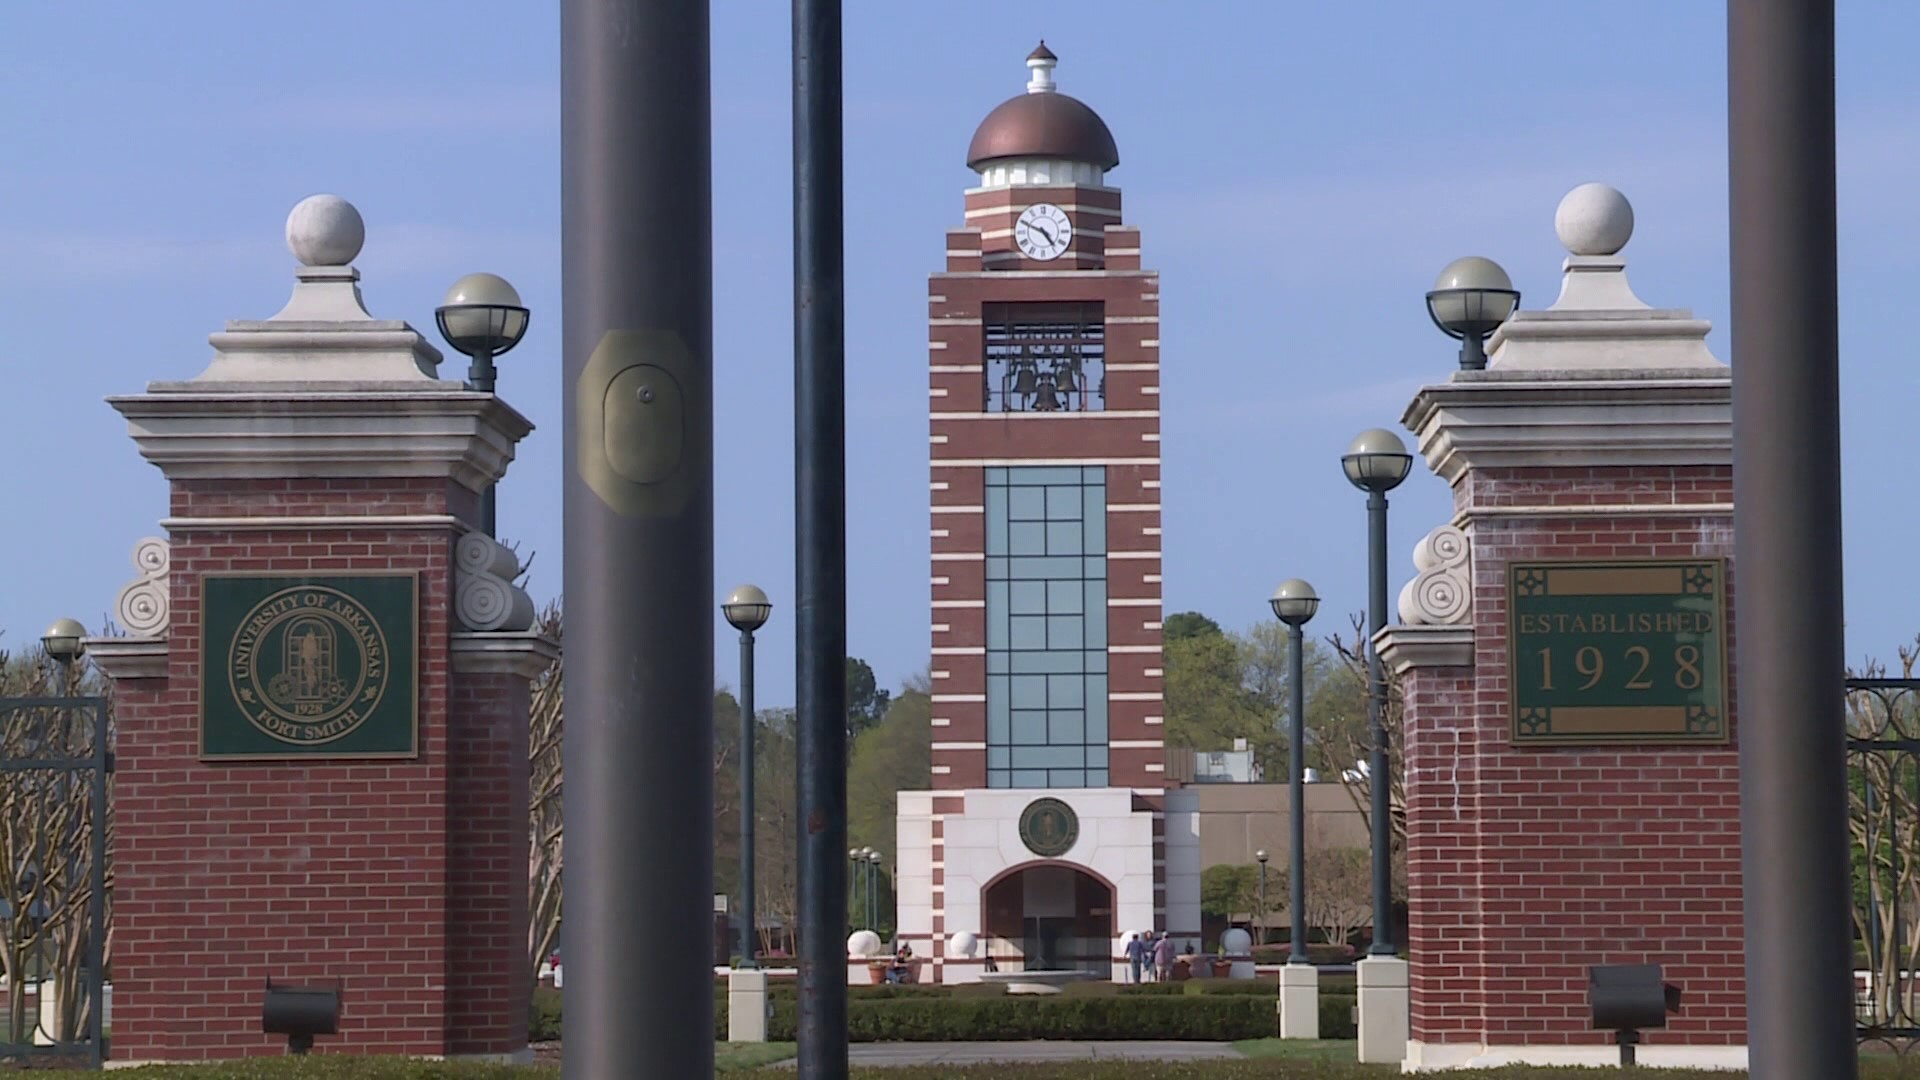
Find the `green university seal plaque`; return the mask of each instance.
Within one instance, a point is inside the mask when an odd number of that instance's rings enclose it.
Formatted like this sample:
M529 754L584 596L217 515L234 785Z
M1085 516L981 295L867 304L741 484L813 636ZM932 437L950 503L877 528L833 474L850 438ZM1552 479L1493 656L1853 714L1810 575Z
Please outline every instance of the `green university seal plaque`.
M203 642L203 755L244 758L410 756L416 751L417 651L417 582L411 574L328 577L208 576L205 580L205 636Z
M264 735L295 745L328 744L354 732L372 715L389 687L389 649L381 628L354 599L328 586L302 586L279 591L254 606L243 619L227 653L233 695L247 710L247 717Z
M1069 805L1057 798L1039 798L1027 806L1020 817L1019 830L1022 842L1035 854L1045 858L1056 858L1064 856L1078 840L1078 826L1077 815Z

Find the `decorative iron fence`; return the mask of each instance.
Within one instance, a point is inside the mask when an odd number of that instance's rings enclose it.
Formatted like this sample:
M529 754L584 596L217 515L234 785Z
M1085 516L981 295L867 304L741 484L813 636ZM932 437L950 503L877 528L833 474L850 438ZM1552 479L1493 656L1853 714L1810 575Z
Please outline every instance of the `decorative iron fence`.
M4 968L6 1008L0 1031L0 1059L34 1062L53 1057L101 1068L107 1055L105 986L108 884L107 857L110 808L107 779L112 769L108 705L103 697L0 698L0 968Z
M1847 681L1846 706L1849 770L1849 816L1853 873L1853 917L1855 936L1855 987L1860 1040L1903 1054L1920 1043L1920 907L1920 678L1854 678Z

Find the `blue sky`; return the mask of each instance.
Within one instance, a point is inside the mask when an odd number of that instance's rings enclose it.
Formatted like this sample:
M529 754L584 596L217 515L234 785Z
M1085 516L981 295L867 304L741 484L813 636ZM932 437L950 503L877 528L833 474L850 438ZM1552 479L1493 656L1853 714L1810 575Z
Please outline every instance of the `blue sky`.
M1394 424L1416 387L1447 376L1455 348L1428 324L1421 295L1451 257L1482 253L1505 264L1532 308L1551 302L1559 283L1552 213L1563 192L1590 179L1618 185L1635 204L1639 230L1625 253L1640 296L1714 321L1713 350L1728 359L1723 6L1717 2L1565 2L1308 4L850 0L846 12L850 649L895 683L927 663L925 275L941 267L944 230L961 222L965 145L981 116L1024 84L1023 58L1040 36L1061 56L1060 87L1098 108L1117 136L1127 219L1142 226L1145 263L1162 271L1167 610L1198 609L1233 627L1259 620L1276 581L1302 575L1328 600L1313 630L1330 633L1364 602L1363 498L1342 479L1336 457L1360 429ZM326 5L9 1L0 20L0 448L5 450L0 627L16 646L67 613L95 627L132 571L128 553L165 513L165 486L101 398L200 372L223 320L272 315L292 285L281 223L296 200L325 190L355 201L368 223L362 284L371 311L432 332L432 309L449 282L474 269L507 275L535 312L529 338L502 362L500 392L538 424L500 491L500 534L538 554L531 588L545 599L560 583L558 4L337 0ZM779 605L763 637L760 699L769 706L792 700L789 5L769 0L715 0L713 38L718 598L737 580L761 583ZM1920 7L1844 4L1839 36L1841 269L1849 656L1886 655L1920 629L1920 563L1907 550L1920 513L1904 489L1917 391L1907 313L1920 265L1920 70L1881 42L1915 40ZM1411 575L1410 546L1450 512L1445 485L1419 469L1393 500L1395 582ZM719 681L732 682L732 648L721 640Z

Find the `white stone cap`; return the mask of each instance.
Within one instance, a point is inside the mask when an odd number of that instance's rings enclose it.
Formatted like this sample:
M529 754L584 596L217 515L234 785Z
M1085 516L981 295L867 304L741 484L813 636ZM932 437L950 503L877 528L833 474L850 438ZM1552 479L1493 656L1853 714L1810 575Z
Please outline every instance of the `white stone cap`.
M216 354L207 369L189 381L150 383L149 393L263 389L294 384L374 384L384 391L446 393L464 391L464 383L437 379L442 353L404 321L376 319L367 312L359 287L360 272L351 265L365 241L365 223L351 203L335 195L321 194L303 199L290 213L285 228L286 244L298 261L293 292L283 309L266 320L234 320L209 338Z
M1728 370L1705 344L1712 323L1694 318L1690 309L1654 309L1638 298L1627 279L1625 259L1619 254L1633 236L1634 216L1630 203L1616 188L1590 182L1574 188L1561 201L1555 215L1556 232L1567 251L1560 294L1551 307L1537 311L1520 310L1494 332L1487 345L1489 370L1608 372L1693 369Z

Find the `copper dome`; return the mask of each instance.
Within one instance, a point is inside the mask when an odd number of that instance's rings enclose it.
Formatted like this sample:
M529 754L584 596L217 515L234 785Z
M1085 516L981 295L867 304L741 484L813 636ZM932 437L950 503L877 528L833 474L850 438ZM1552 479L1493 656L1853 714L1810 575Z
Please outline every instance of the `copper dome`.
M1087 104L1053 89L1050 72L1057 58L1043 43L1028 58L1028 66L1039 69L1029 91L1003 102L982 121L971 140L967 159L969 167L977 170L990 161L1013 158L1047 158L1091 164L1105 170L1118 166L1119 156L1113 136L1104 121Z

